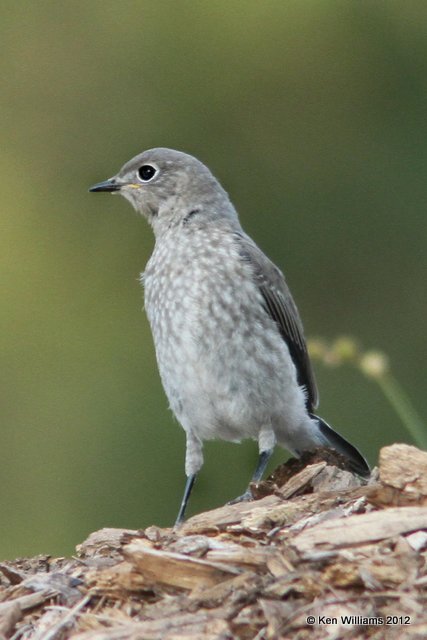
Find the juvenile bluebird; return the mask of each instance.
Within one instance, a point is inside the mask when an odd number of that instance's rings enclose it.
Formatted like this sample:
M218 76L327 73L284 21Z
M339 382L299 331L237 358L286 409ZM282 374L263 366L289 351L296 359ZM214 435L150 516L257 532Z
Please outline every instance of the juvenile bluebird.
M145 292L145 307L151 327L161 379L172 410L186 432L185 488L176 523L182 522L195 478L203 463L203 441L217 438L237 442L245 438L257 439L259 448L258 464L250 481L259 482L277 443L298 457L305 451L327 446L346 456L353 471L362 476L369 476L369 465L358 450L313 413L318 403L318 394L314 375L307 351L301 319L283 275L242 229L236 211L227 194L206 166L189 154L165 148L154 148L134 157L113 177L90 188L94 192L119 192L147 219L155 234L155 246L141 279ZM249 489L238 499L250 499Z

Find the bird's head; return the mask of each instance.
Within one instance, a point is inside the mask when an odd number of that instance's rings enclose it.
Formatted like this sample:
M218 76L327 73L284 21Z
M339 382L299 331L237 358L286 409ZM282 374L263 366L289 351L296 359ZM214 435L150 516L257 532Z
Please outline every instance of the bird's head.
M226 193L207 167L194 157L182 152L164 148L155 148L144 152L127 162L115 176L91 187L88 191L119 193L129 200L135 209L144 215L156 231L178 225L191 218L201 217L208 219L226 218L237 220L235 211Z

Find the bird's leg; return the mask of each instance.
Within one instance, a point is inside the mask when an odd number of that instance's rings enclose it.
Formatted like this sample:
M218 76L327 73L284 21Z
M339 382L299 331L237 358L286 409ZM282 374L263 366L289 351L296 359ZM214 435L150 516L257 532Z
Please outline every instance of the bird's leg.
M234 504L239 502L252 500L253 497L250 488L251 483L256 483L260 481L264 473L268 463L273 453L274 448L273 448L261 452L260 451L256 468L251 478L249 486L244 493L231 501L227 504Z
M183 522L186 509L197 474L203 463L203 453L201 440L189 429L186 433L186 453L185 470L187 478L183 496L177 518L174 526L177 527Z
M257 465L251 479L248 487L244 493L228 503L229 504L234 504L239 502L252 500L253 497L250 488L250 483L257 483L261 480L270 459L274 451L276 440L274 433L270 426L266 427L263 427L260 431L258 440L259 454Z
M176 520L174 527L178 527L182 523L184 519L186 509L189 499L196 477L197 473L195 473L188 476L186 482L183 496L178 514Z

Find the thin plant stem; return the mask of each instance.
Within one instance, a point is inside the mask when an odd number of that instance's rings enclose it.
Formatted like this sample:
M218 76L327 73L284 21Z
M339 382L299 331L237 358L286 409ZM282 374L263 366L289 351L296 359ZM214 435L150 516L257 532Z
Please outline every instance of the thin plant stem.
M410 433L416 444L424 449L427 449L427 432L426 427L422 420L414 408L411 401L396 379L389 373L384 373L383 375L374 377L384 395L399 416L408 432Z

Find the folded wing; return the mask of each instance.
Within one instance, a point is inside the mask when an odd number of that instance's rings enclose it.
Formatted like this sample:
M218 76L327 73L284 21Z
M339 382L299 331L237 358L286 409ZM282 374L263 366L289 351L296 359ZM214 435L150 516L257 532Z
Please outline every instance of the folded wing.
M266 311L276 323L283 339L287 345L292 359L296 367L298 383L306 389L307 399L306 404L309 412L318 406L318 392L314 374L307 350L302 323L297 309L283 275L279 269L269 260L252 240L242 232L236 232L235 235L239 250L242 259L251 265L255 281L263 297Z

